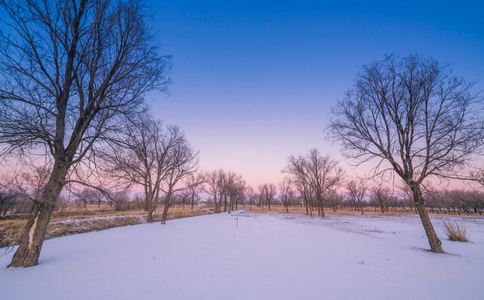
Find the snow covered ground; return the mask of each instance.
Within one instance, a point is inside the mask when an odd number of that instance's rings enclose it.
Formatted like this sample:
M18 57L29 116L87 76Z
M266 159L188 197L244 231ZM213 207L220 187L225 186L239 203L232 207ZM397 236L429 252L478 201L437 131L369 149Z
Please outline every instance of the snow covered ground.
M433 219L448 255L433 254L425 250L429 247L417 217L332 216L324 220L297 215L240 213L236 215L219 214L174 220L163 226L159 224L143 224L52 239L45 242L39 266L26 269L6 269L12 253L0 257L0 299L243 299L484 299L484 219L474 218L458 219L466 224L471 243L458 243L445 240L440 218Z

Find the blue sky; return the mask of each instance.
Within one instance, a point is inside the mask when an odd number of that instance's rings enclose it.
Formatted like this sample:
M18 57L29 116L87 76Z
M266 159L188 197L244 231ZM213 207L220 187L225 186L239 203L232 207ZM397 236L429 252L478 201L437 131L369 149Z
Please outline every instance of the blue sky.
M351 85L361 66L391 53L402 55L414 53L432 57L445 64L450 64L454 71L470 81L476 81L478 89L484 89L484 2L473 1L246 1L155 1L149 2L152 25L163 53L173 55L172 82L169 96L154 94L150 96L156 116L168 123L181 125L195 148L200 149L201 169L225 168L240 172L252 185L279 180L288 155L300 153L315 147L340 159L348 172L353 170L339 154L338 147L325 139L324 131L330 109ZM358 169L355 174L363 173L365 169Z

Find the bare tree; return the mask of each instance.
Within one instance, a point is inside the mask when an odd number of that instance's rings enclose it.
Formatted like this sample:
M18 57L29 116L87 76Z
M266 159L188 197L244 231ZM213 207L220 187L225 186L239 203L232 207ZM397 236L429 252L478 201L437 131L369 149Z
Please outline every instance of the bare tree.
M389 207L389 203L391 200L392 196L390 192L385 188L381 187L378 187L371 189L370 194L371 201L379 207L382 213L388 212Z
M7 195L9 200L6 204L9 204L9 208L12 213L19 214L31 214L34 203L39 200L41 196L42 188L49 178L51 166L48 162L40 162L27 159L29 160L21 160L17 161L16 169L3 175L0 179L0 191Z
M301 157L297 159L295 158L291 160L290 164L293 164L292 168L285 171L292 175L292 180L300 197L303 201L304 206L306 211L306 215L312 216L313 206L313 201L312 190L310 186L305 172L303 167L303 161Z
M98 190L89 188L88 187L84 187L79 190L73 189L70 190L72 194L73 194L78 205L80 206L82 205L84 209L87 209L87 205L90 204L94 203L98 205L100 208L100 204L103 198L103 195Z
M249 206L249 209L251 209L252 205L254 205L256 202L257 198L257 194L251 186L246 186L245 192L246 204L250 205Z
M279 196L281 201L283 205L286 209L286 212L289 212L289 207L294 199L295 197L295 193L293 187L292 180L289 178L285 178L280 182L279 187Z
M206 193L210 194L213 198L216 213L224 211L230 212L237 209L239 204L243 203L246 197L246 183L242 176L234 172L221 169L202 173L203 182L207 184L203 188Z
M154 211L156 207L160 192L162 181L167 176L169 171L172 166L170 161L173 149L185 142L184 137L178 127L170 126L164 127L162 123L154 120L146 114L138 114L134 118L130 118L118 132L114 139L110 139L107 143L108 146L98 151L98 155L101 159L98 163L103 172L108 177L113 178L122 184L129 185L138 185L143 187L145 203L145 209L147 212L147 222L152 222Z
M42 195L42 189L49 178L50 170L50 166L30 166L25 170L16 171L8 176L3 177L0 181L0 188L8 194L11 195L17 199L23 199L27 200L32 204L38 201Z
M268 184L263 184L259 186L259 194L260 200L262 205L268 205L268 209L270 210L271 209L271 205L274 200L277 193L277 189L275 185L272 183Z
M422 194L422 186L429 177L455 177L465 164L478 149L482 147L484 139L483 119L479 118L478 109L482 109L474 105L479 99L477 94L472 92L472 86L463 79L453 75L449 68L440 66L435 60L411 56L400 59L390 55L383 60L364 67L358 76L355 85L338 104L334 110L330 128L334 137L341 142L345 150L345 154L361 163L374 159L379 160L374 174L382 174L389 170L395 172L411 190L413 199L427 236L432 252L443 253L441 242L435 232L427 212Z
M364 213L363 208L363 202L365 195L367 191L367 187L366 183L362 180L357 181L353 180L352 180L347 183L347 187L348 195L351 201L357 206L363 216Z
M246 197L245 193L246 189L246 184L242 176L234 172L221 169L202 173L202 177L206 185L203 190L208 194L212 195L215 207L215 212L218 213L224 211L230 212L238 208L238 205L243 202Z
M165 224L168 214L169 209L173 203L173 196L177 193L187 189L187 187L183 185L179 185L182 181L184 179L193 174L197 171L198 163L198 153L193 151L184 136L176 126L174 129L181 138L177 139L177 143L168 152L168 167L166 171L166 175L163 179L161 185L161 189L164 193L163 210L161 220L161 224Z
M225 177L223 190L225 191L225 195L228 199L227 211L230 213L231 212L238 209L239 202L243 200L245 196L244 193L246 184L241 175L230 171L226 173Z
M158 55L157 49L153 46L141 12L140 2L115 0L56 0L52 1L2 0L1 4L4 28L0 33L0 140L4 153L24 153L28 150L38 153L44 153L52 159L52 166L49 178L42 189L40 200L35 202L33 213L26 226L10 266L17 267L36 266L49 221L62 189L68 180L67 176L73 165L82 163L100 141L117 127L118 117L136 110L143 101L143 94L154 89L164 89L166 81L163 76L166 68L166 59Z
M203 187L205 192L211 195L213 198L215 208L215 212L217 213L221 212L220 197L221 199L220 187L222 184L223 178L221 175L223 174L223 170L215 170L211 171L202 173L202 177L206 185Z
M288 164L285 171L292 176L303 198L308 199L315 198L318 210L318 214L322 217L324 217L324 202L323 204L324 195L343 181L343 170L339 167L339 163L328 155L325 156L321 155L317 149L309 150L308 155L295 157L296 156L290 156L288 160ZM312 200L310 204L312 207Z
M199 174L191 174L187 179L185 183L186 189L187 187L187 192L186 197L187 195L190 201L190 209L194 209L195 202L197 201L199 191L200 191L204 182L202 176Z
M326 195L327 201L332 208L335 213L337 212L338 207L342 204L343 196L334 189L332 189L327 192L327 197Z

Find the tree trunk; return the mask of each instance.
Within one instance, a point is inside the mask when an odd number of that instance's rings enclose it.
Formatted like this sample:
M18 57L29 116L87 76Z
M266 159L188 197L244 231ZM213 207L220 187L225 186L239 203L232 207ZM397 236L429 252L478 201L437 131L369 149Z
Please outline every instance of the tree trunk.
M147 211L147 221L148 223L152 223L153 221L154 203L154 196L152 193L148 192L149 193L145 194L145 211Z
M320 215L323 219L325 216L324 207L323 198L320 193L318 193L317 198L318 203L320 207L319 206L320 210Z
M150 223L154 222L153 221L153 211L151 208L148 212L147 218L147 222Z
M42 190L40 201L34 204L33 210L31 216L30 216L20 240L19 246L13 257L11 262L8 267L28 267L37 265L41 250L45 237L48 225L61 191L64 185L65 177L68 168L64 166L54 165L52 172L48 181Z
M147 210L148 211L147 220L148 223L152 223L153 221L153 210L154 212L153 205L153 201L150 199L147 200L148 205Z
M145 186L145 199L143 207L144 211L148 212L149 214L150 206L149 201L150 201L148 189Z
M164 207L163 208L162 216L161 220L161 224L166 224L167 216L168 216L168 212L170 205L171 204L165 203Z
M171 205L172 205L172 201L171 200L172 194L171 190L166 194L165 198L163 210L161 220L161 224L166 224L167 217L168 215L168 211Z
M419 186L415 185L410 187L413 194L415 205L423 225L430 247L432 252L437 253L444 253L441 242L436 233L430 219L424 204L424 200Z
M219 212L218 209L217 195L215 193L214 196L214 201L215 209L215 213L218 213Z

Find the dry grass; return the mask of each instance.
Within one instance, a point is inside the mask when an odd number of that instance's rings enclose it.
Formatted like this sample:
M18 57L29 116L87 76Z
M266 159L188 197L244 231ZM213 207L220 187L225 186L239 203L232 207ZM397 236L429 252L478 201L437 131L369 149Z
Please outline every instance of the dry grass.
M415 209L405 208L391 208L388 212L382 213L379 208L369 207L364 207L364 216L401 216L416 215L417 213ZM325 207L324 209L325 215L331 216L332 215L357 216L361 216L361 212L359 210L355 210L348 207L342 207L338 208L336 212L331 208ZM246 209L253 212L268 213L286 213L286 209L280 205L271 206L271 210L269 210L267 206L263 207L252 206L250 209L247 207L241 207L241 209ZM474 214L460 214L457 212L447 212L449 211L439 213L428 210L428 214L435 216L450 216L459 215L459 217L474 217L479 216L484 217L484 215ZM289 209L289 213L305 214L306 212L303 206L292 207L292 205ZM318 216L317 210L313 210L313 216Z
M466 230L465 226L456 222L457 221L444 221L443 223L445 232L448 237L449 241L467 242L469 241L467 237Z
M417 213L414 210L410 209L393 209L385 213L381 213L379 209L375 209L367 206L364 210L364 216L373 216L377 215L388 216L414 215ZM326 215L342 215L357 216L361 216L360 210L356 210L349 208L338 208L336 212L331 208L325 207L324 211ZM286 213L286 209L282 206L273 206L270 211L267 207L262 207L252 206L249 210L253 212L268 213ZM296 207L289 207L289 213L305 214L306 212L304 206L300 206ZM313 210L313 216L317 216L317 210ZM249 208L243 208L248 209Z
M102 210L103 211L74 211L55 213L49 225L47 232L47 238L62 236L79 233L102 230L117 227L131 225L140 224L145 222L146 213L141 210L119 212ZM27 217L22 217L0 220L0 247L11 246L17 244L21 236L24 227L27 222ZM173 219L203 215L214 213L213 210L205 208L194 208L194 209L174 207L169 210L168 219ZM161 220L161 213L155 213L154 220L156 222Z

